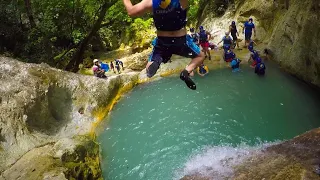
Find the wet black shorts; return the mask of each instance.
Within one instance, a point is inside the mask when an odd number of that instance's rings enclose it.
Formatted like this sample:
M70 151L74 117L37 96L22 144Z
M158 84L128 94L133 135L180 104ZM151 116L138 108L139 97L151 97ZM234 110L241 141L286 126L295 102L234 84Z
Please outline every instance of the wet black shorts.
M157 61L165 63L167 63L170 59L173 53L174 54L179 55L184 57L193 58L197 57L200 53L200 49L188 34L187 36L177 37L157 37L155 41L153 50L151 54L150 53L149 61Z
M237 38L236 34L231 34L232 38L233 38L233 42L236 42L238 38Z

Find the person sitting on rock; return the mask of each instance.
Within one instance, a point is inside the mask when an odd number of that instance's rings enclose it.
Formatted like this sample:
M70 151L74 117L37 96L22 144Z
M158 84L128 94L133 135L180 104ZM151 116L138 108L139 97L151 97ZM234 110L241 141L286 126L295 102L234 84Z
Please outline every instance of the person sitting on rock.
M151 78L154 76L162 63L166 63L163 59L170 59L173 54L179 55L184 57L193 58L189 64L180 74L180 79L185 82L185 83L189 89L196 90L196 85L190 77L190 73L199 66L203 62L204 58L204 54L200 50L200 49L192 40L187 34L186 30L187 18L188 0L143 0L133 6L131 0L123 0L124 5L127 11L130 16L136 16L145 14L151 10L155 26L157 30L157 36L155 44L152 52L149 58L146 68L147 77Z
M255 73L258 75L265 75L266 66L265 65L263 62L260 62L256 64L255 69Z
M93 72L96 77L102 78L106 78L105 72L106 71L102 69L99 63L99 60L98 59L94 59L93 62L94 63L93 68Z
M231 37L229 32L226 32L224 37L222 39L218 44L219 45L222 41L223 43L223 47L224 51L227 51L226 47L229 47L229 50L231 46L233 42L233 41L232 37Z
M253 19L251 18L248 19L250 20L244 23L243 32L245 35L245 46L246 48L246 44L250 42L252 34L252 29L254 32L254 36L256 36L256 32L254 22L253 24Z
M230 49L230 46L225 46L224 58L225 62L231 62L236 56L234 52Z
M233 72L238 72L240 70L240 66L241 60L237 58L234 58L231 62L232 73Z

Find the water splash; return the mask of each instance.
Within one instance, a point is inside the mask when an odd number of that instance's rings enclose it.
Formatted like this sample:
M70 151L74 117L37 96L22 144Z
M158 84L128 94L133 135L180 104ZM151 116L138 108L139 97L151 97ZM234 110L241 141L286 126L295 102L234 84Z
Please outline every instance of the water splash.
M244 160L260 153L262 153L262 150L271 145L279 143L278 141L273 143L262 143L258 145L252 146L246 145L248 144L243 143L235 147L231 145L212 146L208 146L197 152L199 153L190 156L188 160L184 165L183 169L177 170L174 179L176 180L180 179L185 176L189 175L193 176L194 175L198 177L204 177L216 180L220 180L225 179L232 176L234 171L234 166L240 164Z

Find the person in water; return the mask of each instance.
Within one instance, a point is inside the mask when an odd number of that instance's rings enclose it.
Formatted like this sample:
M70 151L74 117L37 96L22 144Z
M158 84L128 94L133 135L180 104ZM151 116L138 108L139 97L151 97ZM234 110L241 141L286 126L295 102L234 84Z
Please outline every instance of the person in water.
M203 64L202 64L198 67L197 71L200 76L206 76L204 75L208 74L209 70L208 71L208 67Z
M240 70L240 66L241 60L237 58L234 58L231 62L231 67L233 72L238 72Z
M160 66L161 63L166 63L166 59L167 60L171 58L172 54L176 54L185 57L193 58L192 59L188 66L180 73L180 79L185 82L188 87L193 90L196 90L196 85L190 77L189 74L203 62L205 57L203 52L201 53L200 49L192 40L187 34L185 26L186 26L187 18L188 0L144 0L132 6L131 0L123 0L124 5L127 11L130 16L134 16L146 14L150 10L153 14L153 18L155 26L157 30L157 36L155 44L153 51L150 56L146 67L147 75L149 78L155 75Z
M98 59L94 59L93 62L94 63L93 68L93 72L96 77L102 78L106 78L107 76L105 74L105 70L101 68L100 63L99 65L99 61Z
M229 30L231 33L231 34L233 41L233 47L235 50L236 45L241 51L239 44L238 39L239 34L237 29L235 21L232 21L231 25L229 26Z
M234 52L230 49L230 46L225 46L224 57L225 62L231 62L236 56Z
M252 35L252 31L254 31L254 36L256 36L256 32L254 22L253 24L253 19L251 18L248 19L250 20L244 23L243 32L245 35L245 48L248 42L249 43L251 39Z
M211 39L211 34L202 27L204 26L200 26L199 29L200 30L199 35L199 42L202 48L203 48L203 52L205 53L205 58L208 57L209 57L209 60L211 60L211 57L209 49L209 39Z
M255 73L258 75L265 75L266 66L265 65L263 62L260 62L256 64L255 69Z
M254 49L254 45L258 45L252 40L249 41L248 50L251 51Z
M223 43L223 47L224 51L228 51L227 50L230 49L231 45L232 45L233 41L232 37L231 37L229 32L226 32L224 37L222 39L218 44L219 45L222 41ZM227 48L228 46L228 49Z
M190 35L194 43L198 46L200 45L199 42L199 38L200 38L198 33L195 32L194 28L190 28Z
M249 51L251 51L250 56L250 57L249 61L253 61L253 63L251 65L252 69L253 68L259 63L262 61L260 56L258 52L259 51L257 51L253 49L251 50Z

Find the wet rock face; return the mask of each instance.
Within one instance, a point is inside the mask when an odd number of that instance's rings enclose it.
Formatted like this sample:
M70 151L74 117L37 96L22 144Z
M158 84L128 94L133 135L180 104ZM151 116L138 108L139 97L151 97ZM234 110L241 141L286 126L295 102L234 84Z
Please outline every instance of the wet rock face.
M299 180L297 179L312 180L320 180L320 176L315 173L316 166L320 163L320 128L310 131L295 138L291 140L275 145L273 145L263 150L259 153L248 157L243 161L239 164L233 166L234 171L232 176L225 179L243 180L254 179L260 180L263 179L268 180L270 179L275 180L292 179ZM196 174L197 175L189 175L182 178L181 180L206 180L217 179L213 176L208 177L204 177Z
M91 150L82 149L94 146L83 146L88 141L72 141L74 137L90 133L92 129L92 124L103 117L107 112L106 108L124 85L137 81L139 73L133 72L111 77L107 79L101 79L91 76L85 76L54 69L44 64L39 65L23 63L9 58L0 57L0 92L1 96L0 107L0 174L7 179L15 179L21 174L22 179L38 179L43 177L60 176L63 174L68 174L68 179L75 175L93 178L98 178L100 169L94 169L92 173L84 172L86 168L93 165L88 162L88 157L97 157L98 153L94 155L90 154ZM65 169L66 165L71 166L71 164L82 169L73 173L66 173ZM70 160L64 157L72 157L76 154L78 158ZM61 139L67 139L65 144L61 145ZM39 160L32 160L32 157L42 159L40 164ZM71 152L76 149L75 153L62 153L66 151Z

